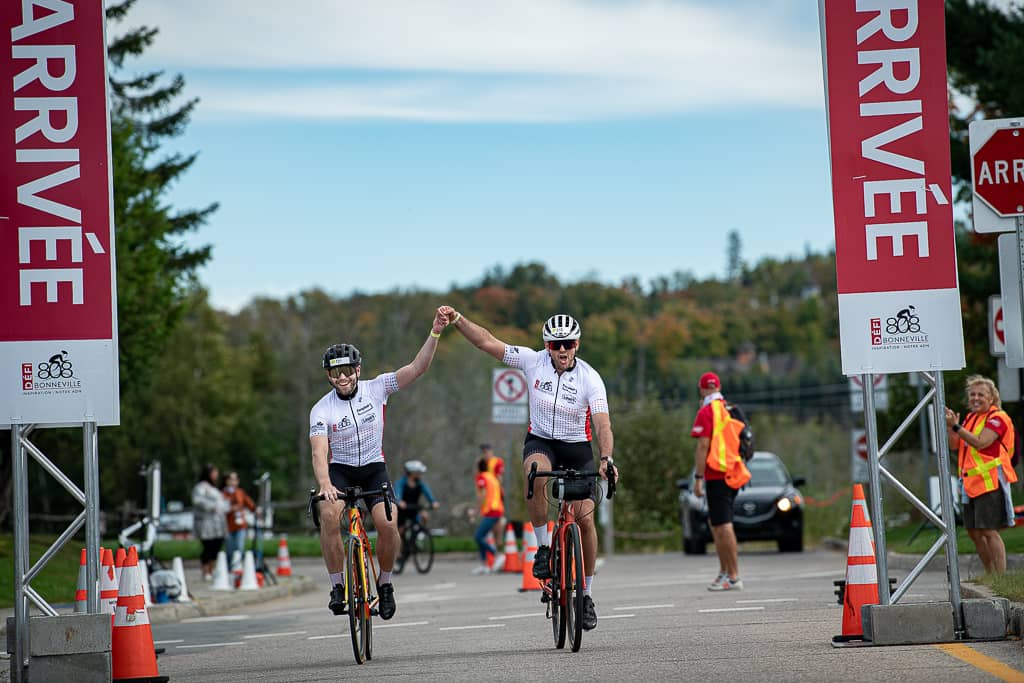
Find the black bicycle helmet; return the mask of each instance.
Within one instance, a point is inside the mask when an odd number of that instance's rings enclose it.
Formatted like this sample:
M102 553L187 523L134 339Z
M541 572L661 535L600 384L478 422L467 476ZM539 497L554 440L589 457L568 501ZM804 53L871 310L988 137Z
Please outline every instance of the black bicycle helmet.
M542 334L543 341L548 342L562 340L578 340L581 336L581 329L579 323L571 316L564 314L559 314L550 317L544 324Z
M322 364L324 369L341 366L356 366L361 364L361 354L355 346L345 343L333 345L327 348L323 355Z

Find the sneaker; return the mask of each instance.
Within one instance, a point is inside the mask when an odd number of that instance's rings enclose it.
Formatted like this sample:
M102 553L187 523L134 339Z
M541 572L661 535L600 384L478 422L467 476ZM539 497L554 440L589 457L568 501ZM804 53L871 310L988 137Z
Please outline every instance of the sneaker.
M550 563L550 559L551 551L549 546L545 545L540 545L535 552L534 563L532 572L534 577L538 579L546 579L551 578Z
M503 568L505 563L505 559L504 555L498 555L492 565L490 569L491 573L496 573L500 572Z
M597 624L597 618L595 606L591 596L585 594L584 599L584 606L581 625L584 630L593 630Z
M726 576L721 582L713 584L707 588L710 591L718 591L739 590L743 590L743 582L740 578L733 579Z
M485 575L490 573L490 569L484 564L482 564L470 570L471 575Z
M332 589L330 593L330 598L328 606L331 612L336 615L342 615L347 613L347 604L345 592L345 588L343 584L336 584Z
M720 572L714 581L708 586L708 590L719 590L719 588L712 588L721 584L724 580L728 579L728 574L725 572Z
M378 608L380 617L385 620L389 620L394 616L396 609L396 602L394 596L394 587L392 583L380 584L378 588L379 596Z

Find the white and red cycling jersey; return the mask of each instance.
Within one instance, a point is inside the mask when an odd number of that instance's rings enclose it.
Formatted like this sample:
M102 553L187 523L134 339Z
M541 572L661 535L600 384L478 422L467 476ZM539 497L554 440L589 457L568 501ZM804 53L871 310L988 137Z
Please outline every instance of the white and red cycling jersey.
M342 399L333 388L314 405L310 413L310 437L327 435L329 443L329 462L355 466L384 461L382 446L385 413L388 397L400 389L394 371L379 375L371 380L359 381L354 395L349 399Z
M502 361L508 366L523 370L526 376L529 395L530 415L529 432L539 437L567 442L592 441L591 417L592 413L609 413L606 388L598 372L586 362L576 357L574 366L560 375L556 371L547 351L536 351L525 347L506 345Z

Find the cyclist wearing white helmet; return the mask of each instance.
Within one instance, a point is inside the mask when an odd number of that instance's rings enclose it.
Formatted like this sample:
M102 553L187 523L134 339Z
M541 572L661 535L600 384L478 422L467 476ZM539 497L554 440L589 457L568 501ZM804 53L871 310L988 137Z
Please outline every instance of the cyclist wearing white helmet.
M438 308L438 315L446 317L472 344L510 367L521 369L526 375L529 394L530 420L523 451L524 472L528 474L532 465L536 463L539 470L570 468L582 471L598 471L606 479L609 466L617 473L612 462L613 438L605 386L597 371L577 356L581 335L580 325L573 317L565 314L554 315L543 324L542 336L547 352L507 344L493 336L487 329L470 321L449 305ZM596 627L597 617L591 593L597 550L597 537L593 514L597 493L595 485L591 499L581 501L577 519L581 532L584 558L585 590L583 628L589 630ZM548 508L544 495L527 499L527 509L538 540L533 575L540 579L550 578L550 535L547 528ZM591 442L595 432L600 446L600 462L595 465ZM541 487L544 483L543 478L536 478Z
M431 508L436 509L440 504L435 498L429 485L423 477L427 470L426 464L418 460L409 460L404 465L405 475L396 482L394 490L398 509L398 528L402 529L408 521L417 516L421 496L425 498ZM408 511L410 507L415 508L413 512Z
M319 491L326 499L319 503L320 536L322 551L332 587L328 608L335 614L344 614L344 552L339 529L345 502L338 500L339 489L358 486L365 490L378 489L389 481L382 448L385 409L389 395L409 386L427 371L432 361L441 332L451 319L439 312L434 318L431 332L412 362L393 372L387 372L369 380L361 380L362 354L352 344L336 344L328 348L323 355L322 366L332 389L315 404L310 413L310 438L313 468ZM395 559L401 543L395 519L387 521L383 496L371 500L371 512L378 535L377 555L380 565L379 588L379 613L382 619L391 619L396 609L392 576Z

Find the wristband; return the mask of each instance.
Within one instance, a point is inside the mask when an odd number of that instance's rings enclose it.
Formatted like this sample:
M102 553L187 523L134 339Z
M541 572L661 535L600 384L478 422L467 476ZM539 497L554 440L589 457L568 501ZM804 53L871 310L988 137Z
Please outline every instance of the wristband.
M704 478L704 475L696 474L694 476L695 479L700 480Z
M430 336L436 339L440 339L441 334L433 331L431 329Z
M960 425L956 423L952 426L952 431L955 433L959 433L961 429L962 429Z
M603 456L599 459L602 461L606 461L610 464L613 464L614 462L611 456Z
M457 323L462 317L462 315L460 312L456 312L454 320L452 322L453 325Z

